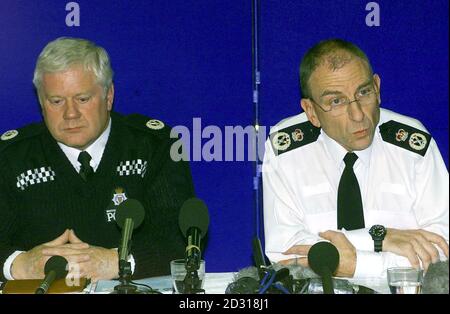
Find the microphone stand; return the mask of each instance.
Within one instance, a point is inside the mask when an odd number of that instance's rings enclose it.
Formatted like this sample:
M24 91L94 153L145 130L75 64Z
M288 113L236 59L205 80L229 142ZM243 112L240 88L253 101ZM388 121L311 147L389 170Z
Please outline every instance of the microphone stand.
M116 214L116 221L122 229L122 235L118 251L119 281L120 283L114 287L112 294L137 294L158 293L150 287L145 285L146 289L142 290L143 289L138 290L137 286L142 284L137 284L132 281L132 275L131 264L128 259L132 242L132 238L133 230L141 224L145 214L143 206L137 200L129 199L120 204Z
M115 286L114 288L114 292L112 293L121 294L137 294L139 293L136 286L131 284L131 278L132 274L131 267L131 263L127 261L123 260L119 260L119 280L120 284Z
M123 233L121 242L119 250L119 280L120 284L114 287L114 293L121 294L137 294L137 287L131 284L131 278L132 274L131 267L131 263L127 261L128 252L131 245L131 238L134 227L134 223L132 219L126 218L123 228L122 233Z
M119 260L119 280L120 284L116 285L112 294L161 294L159 291L155 290L149 286L145 285L141 285L144 286L138 290L137 286L133 284L132 279L131 263L125 260Z
M127 261L129 250L131 246L131 238L134 227L134 223L131 219L127 218L127 223L124 224L122 243L121 242L119 253L119 280L120 284L116 285L112 294L148 294L159 293L152 289L147 288L143 290L138 290L137 286L132 283L132 276L131 263Z
M200 267L201 259L201 253L199 245L201 240L201 234L198 229L192 228L193 230L188 234L192 234L188 238L188 245L186 249L185 264L186 273L185 277L183 281L184 289L184 293L189 294L203 293L206 291L200 287L202 283L198 275L198 271Z
M187 294L191 294L204 293L205 291L206 290L199 288L201 287L201 283L200 279L198 275L199 264L197 263L190 263L189 260L186 264L186 275L183 281L184 289L184 293Z

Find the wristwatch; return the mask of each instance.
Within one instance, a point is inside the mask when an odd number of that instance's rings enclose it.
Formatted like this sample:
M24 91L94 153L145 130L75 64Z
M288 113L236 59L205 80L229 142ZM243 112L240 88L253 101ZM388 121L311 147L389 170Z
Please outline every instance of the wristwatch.
M382 250L382 244L387 232L386 228L384 226L380 225L374 225L370 228L369 232L374 242L374 251L377 252L381 252Z

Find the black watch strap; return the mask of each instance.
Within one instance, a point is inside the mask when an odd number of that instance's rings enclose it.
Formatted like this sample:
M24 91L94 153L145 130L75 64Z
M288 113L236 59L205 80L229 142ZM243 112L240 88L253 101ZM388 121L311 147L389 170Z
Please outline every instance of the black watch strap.
M382 244L383 240L374 240L374 251L377 252L381 252L382 250Z
M374 251L377 252L381 252L382 250L382 244L387 232L387 229L382 225L380 225L376 224L378 225L373 225L369 230L369 234L370 234L374 242Z

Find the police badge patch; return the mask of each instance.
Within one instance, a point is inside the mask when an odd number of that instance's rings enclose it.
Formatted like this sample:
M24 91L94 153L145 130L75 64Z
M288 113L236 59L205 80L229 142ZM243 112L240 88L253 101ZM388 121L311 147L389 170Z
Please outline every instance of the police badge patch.
M123 188L119 187L115 189L115 194L114 192L112 200L114 204L114 205L118 206L119 205L124 201L127 199L127 198L124 192L123 193Z
M128 199L125 192L124 188L120 187L117 187L113 189L112 195L111 202L105 211L105 216L106 220L108 223L115 222L115 215L117 207L118 206L124 201Z

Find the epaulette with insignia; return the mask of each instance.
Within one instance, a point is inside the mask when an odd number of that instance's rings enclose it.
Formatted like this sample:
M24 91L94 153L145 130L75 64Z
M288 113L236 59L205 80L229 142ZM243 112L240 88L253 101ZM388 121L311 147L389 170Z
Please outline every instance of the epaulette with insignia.
M431 139L430 134L418 129L402 123L392 120L391 120L379 126L381 135L383 140L394 145L401 147L410 151L418 154L424 156L430 143Z
M273 133L270 135L270 139L273 150L276 156L292 150L298 148L316 141L320 133L320 128L314 126L308 121L302 123L294 125L288 127Z
M9 130L3 133L0 137L0 151L4 150L7 147L13 144L29 138L40 134L45 128L44 123L34 123L18 129Z
M129 114L131 115L123 116L123 120L129 125L135 128L147 131L154 131L151 133L163 133L165 134L171 129L161 121L156 119L149 118L143 115L139 114Z

